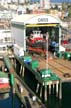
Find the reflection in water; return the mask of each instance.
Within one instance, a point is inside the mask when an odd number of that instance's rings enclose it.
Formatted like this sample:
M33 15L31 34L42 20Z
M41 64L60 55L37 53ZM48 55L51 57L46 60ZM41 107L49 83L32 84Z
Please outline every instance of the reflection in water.
M9 93L0 93L0 100L1 100L9 98Z
M71 108L71 82L67 82L69 83L63 83L62 88L62 101L60 100L59 102L59 99L58 99L52 95L48 97L48 99L46 103L47 104L47 108Z
M63 83L62 88L62 93L63 99L59 101L60 100L53 95L55 94L51 94L50 97L49 95L46 103L47 108L71 108L71 83ZM9 95L7 94L5 95L8 95L7 99L6 97L5 99L3 95L0 95L1 96L0 99L0 108L23 108L25 107L22 107L21 103L17 96L14 94L12 98L12 92L10 92ZM3 100L3 98L4 98L4 99ZM14 99L14 100L13 101L13 99ZM13 104L13 102L14 102L14 103ZM13 106L14 104L14 107Z

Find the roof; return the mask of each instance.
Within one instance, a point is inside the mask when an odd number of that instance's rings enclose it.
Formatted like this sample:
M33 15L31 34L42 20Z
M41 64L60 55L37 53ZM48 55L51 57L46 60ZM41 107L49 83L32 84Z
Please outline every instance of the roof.
M44 13L46 14L42 13L44 14L30 14L18 15L13 19L11 21L12 24L18 24L22 25L29 24L40 24L38 23L42 24L45 23L43 24L47 23L45 24L50 23L48 24L53 23L60 23L61 25L62 21L57 17L49 14Z

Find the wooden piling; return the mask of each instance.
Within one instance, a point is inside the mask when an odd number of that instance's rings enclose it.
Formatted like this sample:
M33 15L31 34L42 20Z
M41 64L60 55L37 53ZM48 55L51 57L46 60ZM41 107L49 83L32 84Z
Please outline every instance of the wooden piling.
M56 85L56 97L58 97L58 90L59 92L58 87L59 82L57 80Z
M39 82L37 85L36 92L37 94L38 92L39 86Z
M51 93L51 84L49 84L49 96Z
M44 95L45 97L45 103L47 100L47 85L45 85Z
M59 98L61 101L62 97L62 81L60 79L59 86Z

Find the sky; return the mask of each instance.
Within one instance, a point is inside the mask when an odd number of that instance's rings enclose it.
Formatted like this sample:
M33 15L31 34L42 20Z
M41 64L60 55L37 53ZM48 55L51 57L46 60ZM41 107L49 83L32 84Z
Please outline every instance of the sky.
M71 2L71 0L49 0L52 2ZM35 2L39 1L41 0L32 0L30 1Z
M52 2L71 2L71 0L49 0Z

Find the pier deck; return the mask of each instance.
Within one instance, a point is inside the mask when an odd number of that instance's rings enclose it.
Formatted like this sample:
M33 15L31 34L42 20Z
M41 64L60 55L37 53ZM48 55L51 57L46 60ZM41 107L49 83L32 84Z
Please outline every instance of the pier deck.
M48 60L50 61L40 59L39 61L40 67L39 65L40 69L45 68L50 68L53 72L54 73L59 76L59 77L62 81L63 82L71 81L71 61L66 60L62 59L56 59Z
M43 95L42 91L43 93L44 91L44 97L45 99L43 100L47 101L47 92L49 92L48 94L50 95L51 94L51 90L52 88L54 92L55 87L56 88L55 92L56 90L55 96L59 98L60 99L62 99L62 84L63 82L67 82L71 81L71 66L70 68L71 64L70 61L58 58L47 60L44 59L39 56L35 57L37 56L33 56L32 58L33 60L37 60L39 61L39 65L38 69L34 70L31 68L29 64L24 63L24 60L19 57L15 55L15 60L16 60L15 62L17 71L16 71L18 75L22 78L23 78L23 82L25 77L26 76L21 76L27 73L26 72L26 71L22 69L25 68L29 71L28 72L27 76L30 77L32 76L32 74L34 78L37 82L37 86L35 90L36 94L39 93L39 95L40 99ZM51 69L55 76L56 74L57 78L52 79L50 76L50 78L46 77L48 78L42 78L39 73L41 71L39 70L45 69L49 69L47 68ZM30 78L30 82L28 83L32 82L33 79ZM32 87L36 84L35 83L34 81ZM29 72L31 75L31 76L28 76Z
M61 80L63 82L71 81L71 61L70 61L63 59L55 58L48 60L49 59L46 60L42 58L38 57L39 58L35 57L32 59L37 59L39 62L39 70L47 68L45 69L49 69L48 68L52 70L52 72L56 74Z
M61 78L62 82L64 82L71 81L71 61L66 60L62 59L55 59L53 60L52 60L48 62L49 66L49 69L50 67L53 71L54 72Z

